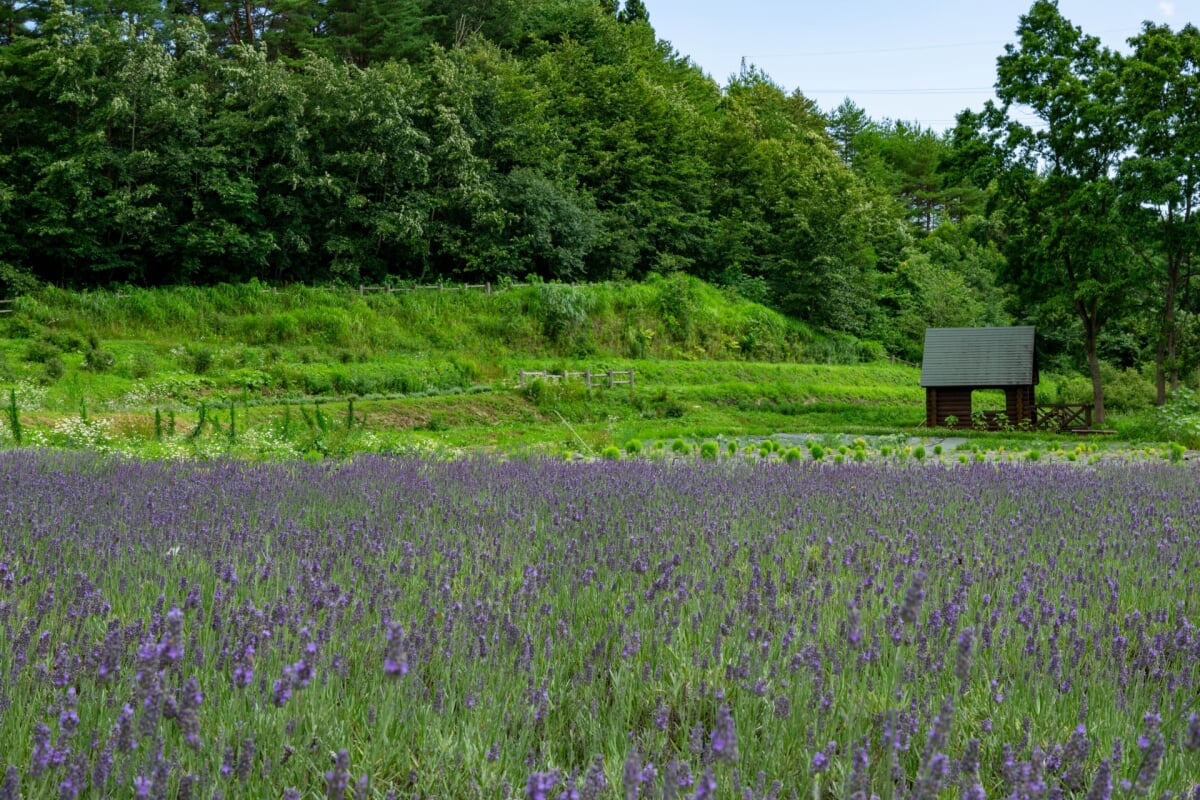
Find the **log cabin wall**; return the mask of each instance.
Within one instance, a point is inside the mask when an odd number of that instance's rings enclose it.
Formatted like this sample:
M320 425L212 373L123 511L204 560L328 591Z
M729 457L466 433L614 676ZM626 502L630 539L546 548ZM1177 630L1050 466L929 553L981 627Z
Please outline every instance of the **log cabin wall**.
M957 424L961 426L969 426L971 422L971 389L958 387L927 387L927 425L931 427L944 427L949 416L957 417Z
M1016 386L1005 389L1006 401L1006 407L1005 412L1010 424L1019 425L1023 422L1028 422L1031 426L1036 424L1036 418L1034 392L1034 386Z

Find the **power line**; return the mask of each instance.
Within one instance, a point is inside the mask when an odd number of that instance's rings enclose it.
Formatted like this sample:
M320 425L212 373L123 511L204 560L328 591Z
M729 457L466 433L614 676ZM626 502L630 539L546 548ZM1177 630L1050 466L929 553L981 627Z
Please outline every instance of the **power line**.
M886 95L935 94L973 94L979 92L991 91L993 87L982 87L932 88L910 89L812 89L804 88L800 89L806 94L863 94Z

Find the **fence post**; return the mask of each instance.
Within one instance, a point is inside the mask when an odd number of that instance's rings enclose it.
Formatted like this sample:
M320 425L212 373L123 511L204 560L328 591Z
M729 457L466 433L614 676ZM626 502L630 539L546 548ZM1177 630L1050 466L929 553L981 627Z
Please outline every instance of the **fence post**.
M608 384L608 388L613 388L615 384L614 379L614 373L612 369L607 371Z
M485 283L485 285L486 293L490 295L491 293L491 286L490 281L489 281Z
M591 390L592 388L591 374L590 370L585 370L584 374L586 389Z
M519 388L524 388L524 380L525 372L520 370L518 374L519 378Z
M634 370L630 368L629 373L629 385L631 390L635 388L635 383Z

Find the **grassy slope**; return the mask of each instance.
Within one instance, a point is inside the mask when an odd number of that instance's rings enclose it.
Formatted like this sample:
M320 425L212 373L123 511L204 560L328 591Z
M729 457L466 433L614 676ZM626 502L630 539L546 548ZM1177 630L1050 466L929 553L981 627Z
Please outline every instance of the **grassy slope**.
M276 292L259 285L74 293L51 289L17 301L15 313L0 320L0 376L6 407L3 442L13 444L13 410L26 443L115 446L143 454L231 454L264 456L448 447L525 448L593 452L630 442L768 435L783 432L850 433L916 433L924 412L916 368L884 362L855 363L872 353L859 343L822 336L775 313L681 275L640 284L518 286L498 291L425 290L388 293L296 287ZM579 381L517 388L519 370L636 370L636 387L585 389Z

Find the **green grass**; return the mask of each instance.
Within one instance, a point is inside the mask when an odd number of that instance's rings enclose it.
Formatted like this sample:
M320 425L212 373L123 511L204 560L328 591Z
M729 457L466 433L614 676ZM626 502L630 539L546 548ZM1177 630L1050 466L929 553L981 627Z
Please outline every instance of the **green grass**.
M656 442L683 441L696 450L705 440L768 437L778 433L962 436L986 449L1054 451L1056 438L1040 433L921 430L925 401L916 368L884 362L831 363L871 354L870 347L812 331L799 323L690 278L674 276L640 284L532 285L494 291L428 290L360 294L357 290L292 287L276 291L260 284L76 293L50 288L18 300L13 314L0 319L0 389L7 405L0 443L112 448L147 456L319 457L369 452L489 450L598 453L610 445L630 456L628 442L644 443L647 458ZM635 371L635 387L537 380L519 388L520 371ZM1123 441L1166 443L1151 412L1141 411L1111 420ZM1039 394L1059 394L1079 381L1054 377Z

